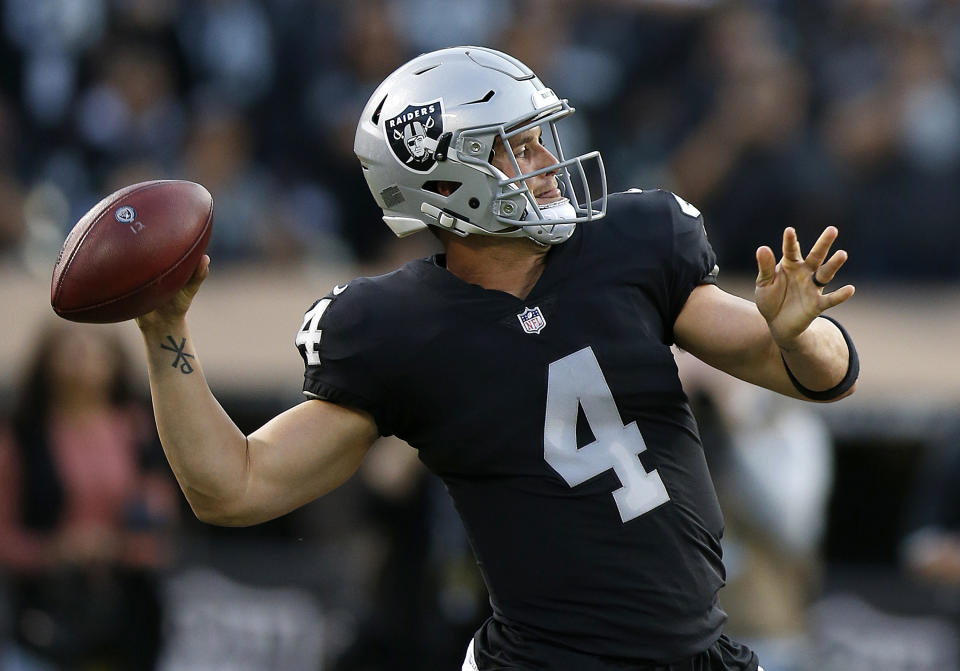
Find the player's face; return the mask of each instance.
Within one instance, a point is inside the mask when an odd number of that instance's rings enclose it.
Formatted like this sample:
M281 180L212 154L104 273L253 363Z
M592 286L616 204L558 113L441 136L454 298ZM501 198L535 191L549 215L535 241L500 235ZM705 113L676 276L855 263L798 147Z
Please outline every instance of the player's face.
M536 127L512 137L509 141L521 173L528 173L556 163L558 159L542 144L541 127ZM557 184L556 171L551 171L525 180L526 185L534 195L538 204L544 204L556 201L563 198ZM491 163L509 177L517 176L512 164L504 149L501 141L498 137L494 143L494 156Z

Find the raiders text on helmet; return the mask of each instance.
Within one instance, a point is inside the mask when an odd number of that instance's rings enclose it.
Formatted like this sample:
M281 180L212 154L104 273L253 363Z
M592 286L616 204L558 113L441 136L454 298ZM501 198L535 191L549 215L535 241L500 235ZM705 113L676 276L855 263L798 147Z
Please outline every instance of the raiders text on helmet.
M385 221L398 237L408 235L434 224L461 235L478 234L530 238L542 244L554 244L568 240L576 224L601 218L606 212L606 180L602 161L597 151L566 159L555 123L575 111L548 88L523 63L503 53L480 47L457 47L424 54L400 67L377 88L362 113L355 139L355 150L374 198L383 209ZM538 126L550 131L556 149L557 163L522 175L508 139ZM545 173L555 173L565 198L548 204L538 204L524 181ZM490 163L494 142L499 137L517 176L510 178ZM584 163L593 161L602 192L593 204ZM435 186L440 181L454 184L453 192L442 195Z

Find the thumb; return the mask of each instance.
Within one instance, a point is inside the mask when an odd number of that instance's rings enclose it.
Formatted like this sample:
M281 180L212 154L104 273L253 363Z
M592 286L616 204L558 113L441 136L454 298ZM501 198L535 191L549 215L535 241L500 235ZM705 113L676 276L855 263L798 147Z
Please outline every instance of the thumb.
M757 287L764 287L772 283L774 279L776 266L776 258L771 248L767 246L762 246L756 250L756 258L758 266L758 273L756 283Z

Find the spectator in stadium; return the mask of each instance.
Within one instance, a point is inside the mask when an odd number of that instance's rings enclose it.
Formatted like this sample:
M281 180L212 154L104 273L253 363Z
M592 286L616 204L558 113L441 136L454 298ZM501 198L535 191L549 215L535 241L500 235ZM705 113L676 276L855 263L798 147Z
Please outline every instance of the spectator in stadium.
M0 260L13 256L22 240L24 235L23 195L21 186L14 176L5 172L0 167Z
M942 251L960 245L960 229L954 224L960 216L960 194L953 186L960 177L960 64L956 57L957 3L911 4L854 0L848 3L830 3L829 19L813 41L817 46L815 72L821 87L820 143L830 158L827 168L842 192L844 237L862 252L852 271L879 278L901 277L956 280L960 275L951 255ZM922 220L927 235L911 237L895 245L889 243L891 232L911 225ZM887 232L882 241L875 236L878 220Z
M909 574L929 585L942 588L954 598L960 588L960 492L956 486L957 478L960 473L960 422L954 422L953 426L930 445L911 491L907 508L905 533L901 548L904 565Z
M737 298L716 287L716 262L698 209L670 192L633 190L608 196L598 152L564 157L557 125L573 110L519 61L492 49L460 47L422 55L393 72L372 95L360 118L354 147L372 193L391 229L400 236L431 228L446 252L409 263L391 274L341 284L309 308L295 339L306 365L304 391L308 399L245 436L220 408L206 384L185 315L209 269L209 257L203 258L190 284L166 305L137 319L145 342L157 424L167 457L197 517L221 525L251 525L286 513L334 489L354 473L378 435L398 435L419 450L419 458L443 479L457 506L482 569L494 612L469 643L463 669L692 669L757 671L759 662L752 650L721 635L725 616L716 598L724 579L720 548L722 518L670 348L673 341L708 364L755 384L801 399L831 401L852 394L859 368L852 340L836 321L817 317L854 294L852 285L825 291L847 259L845 251L829 252L839 232L827 227L805 257L792 227L783 232L781 261L768 246L757 248L756 303ZM188 356L191 366L170 366Z
M29 358L13 411L10 430L0 434L0 567L10 580L15 651L0 664L30 668L90 668L131 671L151 668L159 643L160 609L154 586L155 573L171 560L170 530L178 509L174 486L165 470L149 415L130 388L128 361L119 340L105 329L71 324L45 328Z
M710 213L712 240L717 253L725 262L725 270L748 272L753 261L749 253L755 241L775 236L783 227L793 226L801 238L813 237L828 224L838 223L829 199L833 189L829 172L822 169L827 160L808 136L810 99L810 86L802 66L778 38L773 17L758 8L742 4L724 6L705 27L700 60L710 70L702 75L713 87L712 100L701 121L685 137L667 161L665 178L671 189Z

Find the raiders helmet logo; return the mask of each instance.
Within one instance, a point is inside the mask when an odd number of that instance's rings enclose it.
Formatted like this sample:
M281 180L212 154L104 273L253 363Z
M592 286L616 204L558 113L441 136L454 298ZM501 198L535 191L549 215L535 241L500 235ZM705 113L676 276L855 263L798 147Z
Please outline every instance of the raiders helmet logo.
M440 98L432 102L407 106L403 112L391 118L386 118L384 122L384 132L394 155L402 165L411 170L425 173L430 171L436 163L435 154L438 140L443 131L442 102Z

